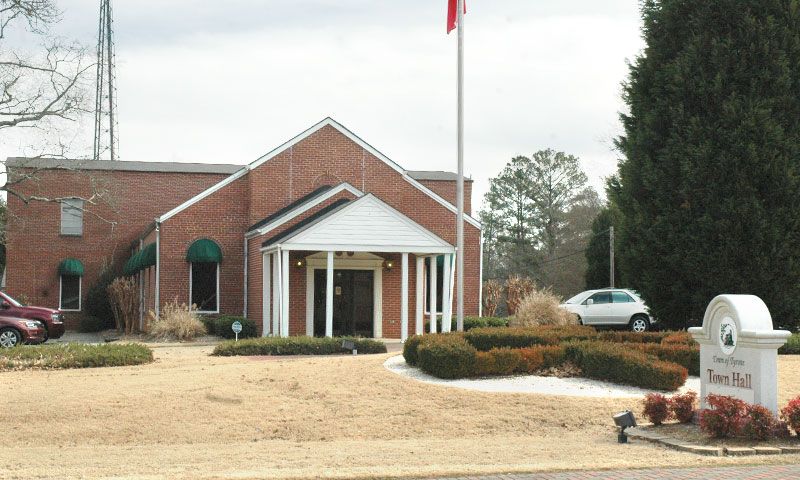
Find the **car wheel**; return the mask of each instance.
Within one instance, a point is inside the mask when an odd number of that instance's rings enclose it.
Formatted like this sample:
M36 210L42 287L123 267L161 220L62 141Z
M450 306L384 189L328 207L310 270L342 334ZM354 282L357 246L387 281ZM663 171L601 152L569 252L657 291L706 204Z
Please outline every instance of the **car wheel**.
M629 325L631 330L631 331L639 333L645 332L649 330L650 326L649 320L645 316L641 315L635 315L632 319Z
M22 338L20 333L14 329L10 328L5 328L0 331L0 347L5 348L11 348L16 346L22 342Z
M47 329L45 326L44 331L42 343L45 343L49 338L49 333ZM42 323L44 323L43 321Z
M584 325L584 323L581 317L578 314L577 319L579 325Z

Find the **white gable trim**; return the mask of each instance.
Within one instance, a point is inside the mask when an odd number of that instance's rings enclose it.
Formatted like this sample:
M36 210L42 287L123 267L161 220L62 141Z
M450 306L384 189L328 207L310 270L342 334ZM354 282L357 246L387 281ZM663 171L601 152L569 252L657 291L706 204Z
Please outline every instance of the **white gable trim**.
M271 222L250 232L245 235L246 238L251 238L265 234L284 224L323 202L331 198L342 191L347 191L359 198L365 194L346 182L340 184L335 187L328 190L322 194L315 198L298 206L282 215Z
M277 246L284 250L329 250L334 247L338 250L384 252L418 252L423 251L429 253L450 253L454 251L454 247L445 241L384 202L372 194L366 194L313 223L307 225L290 236L280 241L279 245L268 245L261 250L273 249ZM421 236L425 241L415 245L401 245L369 244L370 239L366 238L364 243L356 243L351 245L333 244L325 244L306 238L310 231L322 229L358 208L366 202L372 202Z
M157 218L156 222L163 222L222 188L298 143L325 126L331 126L398 172L409 183L433 199L452 212L457 214L457 208L452 204L408 175L404 169L339 123L328 117L269 152L220 182ZM481 228L480 222L469 215L465 214L464 220L477 228Z

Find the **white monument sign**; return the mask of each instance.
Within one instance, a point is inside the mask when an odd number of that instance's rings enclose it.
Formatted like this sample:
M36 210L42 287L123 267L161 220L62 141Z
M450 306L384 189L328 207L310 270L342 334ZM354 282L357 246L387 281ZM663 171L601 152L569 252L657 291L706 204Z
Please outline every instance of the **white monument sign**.
M728 395L752 403L760 404L777 414L777 351L787 340L791 334L784 330L774 330L771 316L765 304L759 297L752 295L719 295L712 300L706 309L702 327L693 327L688 330L700 345L700 371L702 408L709 408L705 400L708 394Z

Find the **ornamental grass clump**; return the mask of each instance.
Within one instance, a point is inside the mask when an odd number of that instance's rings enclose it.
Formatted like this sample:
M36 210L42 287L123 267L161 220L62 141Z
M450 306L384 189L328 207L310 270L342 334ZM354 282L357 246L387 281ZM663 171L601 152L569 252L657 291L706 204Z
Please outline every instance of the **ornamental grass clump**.
M191 340L206 333L206 328L196 313L191 310L186 304L178 304L176 300L164 305L157 317L153 311L149 311L149 319L148 323L149 333L152 337L163 340L171 340L182 341Z
M509 325L515 327L529 327L549 325L563 326L570 325L574 325L578 323L577 318L574 314L560 307L561 300L549 288L541 289L532 288L520 301L515 313L514 317L509 319Z

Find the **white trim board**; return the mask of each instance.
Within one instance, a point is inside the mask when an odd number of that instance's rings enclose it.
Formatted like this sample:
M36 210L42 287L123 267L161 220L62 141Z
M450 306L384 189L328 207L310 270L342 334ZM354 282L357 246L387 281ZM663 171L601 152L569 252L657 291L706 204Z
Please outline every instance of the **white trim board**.
M394 162L362 139L330 117L326 118L244 167L225 179L155 219L159 222L163 222L243 176L250 171L258 167L326 126L331 126L374 156L382 161L399 173L407 182L433 199L452 212L457 214L457 208L449 202L416 180L409 176L407 172ZM464 220L477 228L481 228L481 223L470 215L464 214Z
M298 206L282 215L271 222L255 230L246 233L245 238L251 238L265 234L286 223L339 193L343 191L347 191L352 194L357 198L363 197L363 193L348 183L344 182L316 197Z

